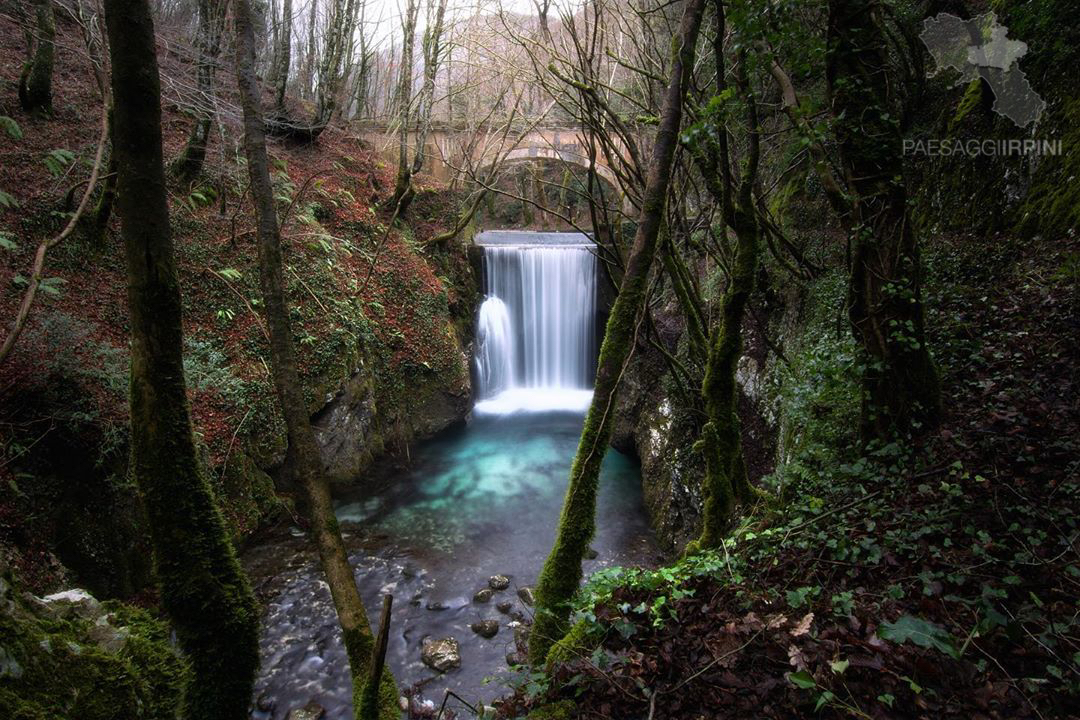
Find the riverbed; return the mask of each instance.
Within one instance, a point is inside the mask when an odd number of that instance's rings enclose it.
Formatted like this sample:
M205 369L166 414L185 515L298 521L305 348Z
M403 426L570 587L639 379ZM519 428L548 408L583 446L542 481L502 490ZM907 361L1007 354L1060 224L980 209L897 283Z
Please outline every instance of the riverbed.
M339 497L337 509L363 598L373 618L385 593L395 597L387 661L402 691L417 686L423 697L440 705L449 689L470 703L489 702L504 693L514 677L515 623L528 624L532 611L518 592L533 584L552 543L570 466L584 420L581 412L532 412L474 417L467 426L413 447L407 465L377 467L372 474L388 478L384 491L371 495L351 491ZM335 616L313 547L303 532L292 527L247 552L244 560L265 608L260 643L262 665L256 689L256 720L284 720L290 711L313 701L325 709L327 720L351 719L351 693L348 670ZM586 574L609 565L653 565L659 557L642 505L639 469L633 460L609 449L601 474L594 557L585 561ZM460 649L460 666L440 674L420 661L424 639L456 638ZM496 575L506 576L511 583L485 603L473 598ZM482 620L498 621L498 633L488 640L470 630L470 625Z

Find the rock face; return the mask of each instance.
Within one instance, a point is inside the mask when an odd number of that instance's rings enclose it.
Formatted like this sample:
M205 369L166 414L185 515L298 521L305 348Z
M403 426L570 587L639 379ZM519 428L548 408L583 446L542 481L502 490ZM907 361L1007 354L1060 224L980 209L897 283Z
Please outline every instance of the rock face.
M495 636L499 630L499 624L497 620L490 619L475 622L470 625L471 630L482 637L489 639Z
M322 454L324 475L332 482L346 482L355 478L372 460L375 441L373 430L375 418L375 401L370 372L357 368L338 392L314 418L313 426Z
M461 665L458 641L453 636L440 639L426 638L423 642L421 654L421 658L424 664L440 672L446 672Z
M399 447L417 438L427 437L466 420L471 410L472 401L468 359L464 351L458 351L452 372L430 373L418 383L413 383L405 400L407 407L393 411L394 417L386 417L390 413L380 411L385 401L375 386L374 374L370 368L357 368L335 393L326 398L326 403L313 417L313 426L322 455L324 474L333 483L352 483L385 448Z
M492 590L501 591L507 589L510 585L510 579L504 575L494 575L489 578L489 586Z

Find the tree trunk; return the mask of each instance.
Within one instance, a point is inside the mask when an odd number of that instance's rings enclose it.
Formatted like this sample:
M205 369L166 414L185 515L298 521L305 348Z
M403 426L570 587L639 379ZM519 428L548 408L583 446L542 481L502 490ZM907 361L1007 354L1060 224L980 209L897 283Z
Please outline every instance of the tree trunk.
M34 29L27 34L32 41L27 60L24 65L18 82L18 94L22 108L29 113L52 113L52 82L55 48L55 21L52 0L34 0Z
M162 151L160 92L153 25L148 0L104 0L111 60L118 176L118 206L127 261L131 351L130 409L133 471L148 512L163 605L193 669L185 697L184 718L247 719L258 661L257 632L258 615L252 593L237 561L203 470L198 462L189 414L183 367L181 299L170 228Z
M214 82L225 18L224 0L198 0L198 27L196 75L197 96L194 110L195 122L185 147L175 162L172 169L177 178L186 184L191 183L201 172L213 123L215 99Z
M101 194L87 223L87 232L89 237L95 244L100 245L104 244L116 197L117 179L117 165L114 139L110 139L109 158L106 174L103 181ZM110 127L113 127L112 116L112 111L110 108Z
M394 192L386 206L393 209L395 217L400 214L402 200L411 190L412 164L408 154L408 135L411 123L412 85L412 74L415 37L419 0L406 0L406 10L402 21L403 33L403 43L398 92L399 152L399 162L397 178Z
M275 98L275 114L285 117L285 98L291 62L292 12L292 0L282 0L282 17L279 32L279 42L275 50L274 60Z
M742 324L755 283L759 265L761 230L754 205L753 189L757 181L760 157L760 134L757 101L747 73L748 57L742 49L734 70L738 97L744 104L748 137L744 162L737 184L731 171L726 127L717 128L694 153L709 192L720 207L725 223L735 234L735 253L720 306L720 325L710 332L701 394L706 417L699 441L706 463L703 485L703 526L701 536L686 548L686 554L719 546L730 526L736 502L749 502L754 494L746 474L737 404L739 391L736 374L743 347ZM723 42L727 34L722 0L714 0L716 28L713 45L716 69L716 96L721 97L727 88ZM693 306L687 312L698 313L698 308Z
M881 440L924 430L936 423L940 412L940 387L937 371L926 345L921 288L921 268L916 234L907 206L902 164L899 113L891 106L889 60L880 14L882 9L876 0L830 0L826 55L828 88L843 170L851 200L845 224L849 230L851 255L848 301L850 326L862 353L861 433L864 441Z
M244 143L248 164L251 192L257 216L257 238L261 288L269 336L274 384L285 421L297 478L306 492L312 531L340 623L353 681L355 705L357 709L371 659L374 640L335 516L329 487L323 475L321 458L306 406L297 368L293 336L284 287L280 234L269 171L262 111L255 65L254 36L247 0L234 0L234 19L236 34L236 68L244 121ZM397 717L397 693L393 679L388 673L383 675L380 696L385 717Z
M674 154L678 141L683 101L693 68L696 46L705 0L687 0L680 25L678 41L673 50L672 75L666 93L661 117L654 144L639 221L618 294L608 320L598 362L595 389L571 472L554 546L541 572L536 591L537 610L529 644L529 659L534 666L544 663L551 646L566 633L571 600L582 579L581 563L595 528L595 508L599 471L612 431L617 390L630 358L647 298L648 277L656 252L658 235L663 219Z
M312 128L325 128L332 118L337 107L343 76L343 65L347 49L351 47L350 42L355 24L356 0L335 0L328 23L322 60L318 69L318 76L315 117L312 122Z

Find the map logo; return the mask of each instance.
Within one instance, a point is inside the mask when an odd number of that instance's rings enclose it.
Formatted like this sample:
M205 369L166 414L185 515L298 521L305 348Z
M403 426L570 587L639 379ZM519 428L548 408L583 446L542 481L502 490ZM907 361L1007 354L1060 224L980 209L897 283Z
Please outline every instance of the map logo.
M925 20L920 37L937 65L931 76L950 67L961 74L955 85L965 85L978 78L985 80L994 94L993 110L1023 128L1037 121L1048 104L1033 90L1025 75L1018 67L1018 61L1029 51L1026 43L1008 38L1008 28L998 23L996 13L990 12L965 20L945 12Z

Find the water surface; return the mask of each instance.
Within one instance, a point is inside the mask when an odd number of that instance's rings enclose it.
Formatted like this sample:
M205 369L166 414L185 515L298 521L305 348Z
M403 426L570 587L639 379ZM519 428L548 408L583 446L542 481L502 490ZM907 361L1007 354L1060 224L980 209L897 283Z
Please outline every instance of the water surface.
M447 688L472 701L498 698L512 674L505 656L515 651L512 618L496 610L496 602L513 601L513 613L532 614L515 593L519 587L533 584L552 543L569 469L582 427L581 413L525 413L497 416L479 415L465 428L415 447L409 467L392 472L387 490L371 497L356 493L340 498L338 509L366 606L374 612L386 592L395 596L388 660L402 690L419 683L424 696L441 703ZM245 559L266 606L261 643L262 669L255 694L274 710L256 713L257 719L285 719L289 710L314 700L327 709L330 720L351 718L348 672L329 595L311 546L299 531L250 551ZM585 561L586 573L611 564L649 564L657 558L643 511L638 468L633 461L610 449L603 464L598 504L598 530L593 546L597 558ZM422 641L427 637L454 637L460 642L462 666L441 675L420 662ZM509 576L512 585L484 605L472 599L494 573ZM489 618L500 621L498 635L484 640L469 629L470 623Z

